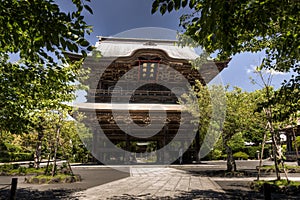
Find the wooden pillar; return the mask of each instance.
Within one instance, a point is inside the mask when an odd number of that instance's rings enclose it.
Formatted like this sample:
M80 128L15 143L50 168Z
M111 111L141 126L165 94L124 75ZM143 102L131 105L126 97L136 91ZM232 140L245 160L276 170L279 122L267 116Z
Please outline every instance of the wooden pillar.
M199 163L200 161L200 154L199 156L200 150L200 134L199 129L196 134L195 141L195 152L196 156L195 154L196 162Z
M157 155L157 161L156 161L159 165L162 161L162 154L160 150L161 146L161 141L156 141L156 144L157 148L156 146L157 152L156 151Z
M169 158L169 154L168 149L166 149L167 140L168 136L168 124L165 124L164 128L163 129L163 162L164 164L168 164Z
M268 183L264 183L263 185L264 199L267 200L271 200L272 199L271 196L272 198L271 193L271 185Z
M10 199L11 200L15 200L16 198L16 192L17 188L18 178L12 178L11 186Z
M125 164L129 164L131 151L130 150L130 139L127 133L126 136L126 141L125 145L124 158Z

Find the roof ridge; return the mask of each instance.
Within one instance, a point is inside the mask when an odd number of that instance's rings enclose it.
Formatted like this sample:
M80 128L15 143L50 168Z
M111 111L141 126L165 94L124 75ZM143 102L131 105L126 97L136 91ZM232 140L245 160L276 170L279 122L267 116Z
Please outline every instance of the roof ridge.
M101 36L97 36L99 40L99 42L104 42L102 41L111 42L117 41L130 42L143 42L148 43L146 42L159 43L168 43L173 44L177 42L178 42L178 40L164 39L160 39L144 38L133 38L117 37L109 37Z

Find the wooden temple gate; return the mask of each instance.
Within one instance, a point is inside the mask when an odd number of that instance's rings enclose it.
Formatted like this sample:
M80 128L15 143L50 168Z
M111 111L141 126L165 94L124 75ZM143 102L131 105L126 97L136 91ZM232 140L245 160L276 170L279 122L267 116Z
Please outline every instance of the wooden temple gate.
M157 150L162 148L173 140L177 133L179 128L185 131L191 131L188 126L190 122L187 116L184 120L182 116L187 114L178 103L178 94L182 94L188 92L187 88L177 83L183 80L194 86L196 80L200 80L202 84L206 84L207 80L213 79L223 68L227 66L228 62L218 62L208 63L202 66L201 71L192 68L190 61L192 57L183 58L186 55L174 56L174 51L186 51L174 46L174 41L149 40L139 39L107 38L100 38L98 49L105 54L105 50L110 51L108 56L103 56L99 61L90 55L84 62L84 66L91 69L88 81L89 89L86 97L88 102L78 105L79 109L87 116L85 120L93 131L93 136L92 153L99 154L97 158L100 162L111 163L116 159L123 159L124 163L128 163L129 156L119 155L110 148L106 148L104 137L108 137L109 141L120 148L133 153L140 153L147 150L147 146L141 147L135 144L141 143L152 145L152 150ZM187 146L187 151L183 152L183 163L190 163L199 161L198 154L200 148L199 133L193 138L186 138L182 137L178 143L174 143L167 151L156 156L155 163L164 163L165 157L174 157L174 161L178 162L178 156L182 147ZM151 124L164 124L159 132L154 135L150 135L151 129L145 132L145 137L139 137L132 135L136 130L132 129L122 130L120 126L127 127L132 122L141 127L145 127ZM110 45L119 47L118 52L115 50L107 49ZM212 65L217 66L217 72L211 71ZM167 85L162 84L157 80L163 80ZM104 134L99 134L99 125ZM101 43L108 46L101 47ZM119 51L122 55L116 55ZM150 115L149 110L154 114ZM160 118L165 115L165 119ZM131 50L128 54L128 52L131 46ZM133 45L141 45L137 47ZM128 117L128 109L130 116ZM117 111L117 115L113 114Z

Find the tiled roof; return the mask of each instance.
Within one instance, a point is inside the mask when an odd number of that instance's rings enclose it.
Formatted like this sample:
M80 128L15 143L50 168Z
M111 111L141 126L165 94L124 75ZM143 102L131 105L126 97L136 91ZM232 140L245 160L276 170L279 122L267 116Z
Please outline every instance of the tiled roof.
M99 37L99 41L95 44L96 50L100 51L103 57L124 57L131 56L136 50L145 49L150 49L161 50L165 52L169 57L176 59L195 60L198 56L193 48L187 47L181 47L176 44L177 40L168 40L146 39L124 38L103 37Z

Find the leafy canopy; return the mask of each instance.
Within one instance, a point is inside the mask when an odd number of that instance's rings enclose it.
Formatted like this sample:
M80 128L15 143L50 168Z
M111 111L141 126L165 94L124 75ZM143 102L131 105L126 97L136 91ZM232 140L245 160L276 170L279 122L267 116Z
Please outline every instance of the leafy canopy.
M76 0L71 0L76 7L75 11L67 13L63 12L55 1L51 0L1 0L0 7L0 22L1 26L0 33L0 53L1 55L9 53L19 53L20 57L25 59L25 65L28 62L33 62L42 64L55 65L56 63L55 58L61 61L66 61L66 56L62 53L66 50L78 53L80 49L85 56L86 54L84 50L92 48L84 37L86 33L89 34L91 29L85 22L82 13L83 9L86 8L92 12L88 5L84 5L84 1Z
M64 102L72 101L75 97L74 93L77 89L76 82L80 76L84 74L80 67L81 61L70 61L64 52L80 53L85 57L87 52L93 48L84 37L91 32L91 27L87 25L81 12L85 9L91 13L91 8L85 4L88 0L83 1L79 0L71 0L74 6L73 11L67 12L62 11L56 1L50 0L1 0L0 3L0 76L0 130L6 130L16 132L20 132L27 131L38 120L34 119L43 111L52 110L71 109ZM15 63L11 59L12 54L19 58Z
M236 54L247 51L252 52L265 51L266 55L259 67L284 72L293 71L294 74L289 81L285 81L282 88L277 93L278 98L274 98L268 104L280 103L289 105L284 118L289 118L290 114L300 109L299 103L300 87L300 68L299 64L300 52L300 16L299 12L300 8L300 1L290 0L284 0L280 1L274 0L217 0L154 0L152 6L152 14L158 11L163 14L189 6L190 10L180 18L180 24L183 28L184 32L180 37L183 43L190 43L189 37L204 48L210 54L216 52L219 59L226 59Z
M235 1L221 0L217 1L211 0L154 0L152 7L152 14L158 11L162 14L188 6L191 8L191 12L181 16L181 25L185 30L184 34L187 35L204 47L207 52L211 53L217 51L220 58L227 58L235 54L246 51L254 52L266 50L267 56L265 64L272 67L276 70L282 71L286 71L293 67L299 67L300 29L299 18L300 2L292 0L279 1L273 0L251 0ZM276 60L276 65L270 62Z

